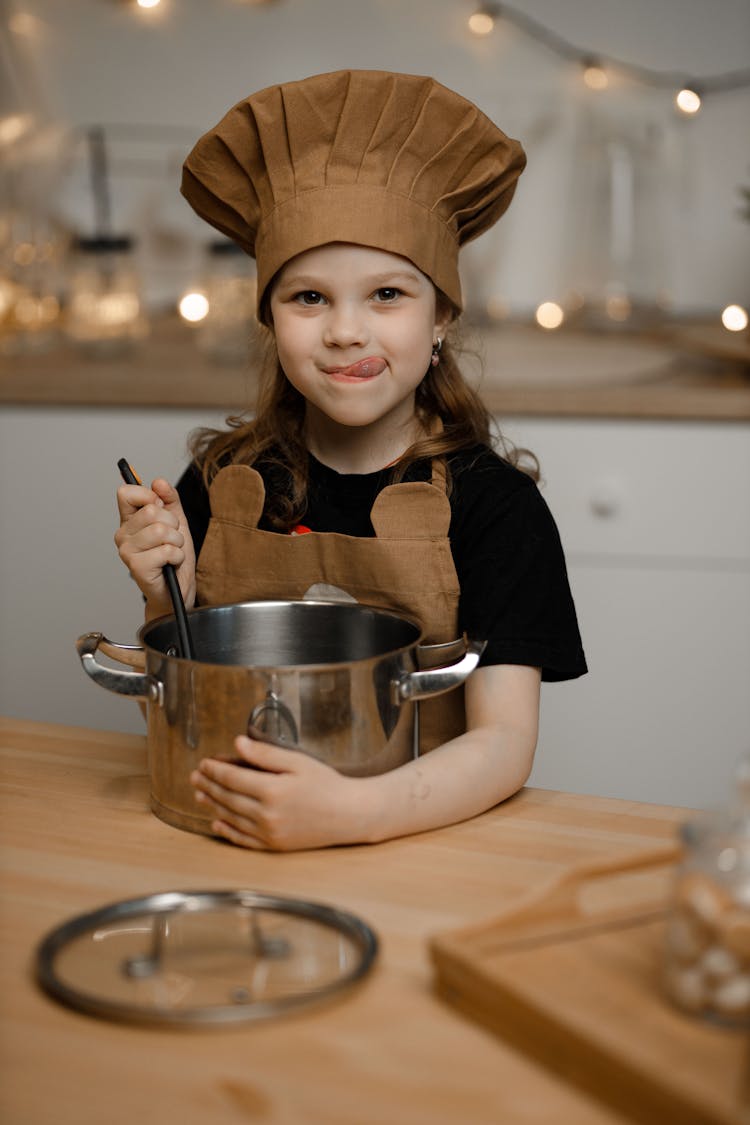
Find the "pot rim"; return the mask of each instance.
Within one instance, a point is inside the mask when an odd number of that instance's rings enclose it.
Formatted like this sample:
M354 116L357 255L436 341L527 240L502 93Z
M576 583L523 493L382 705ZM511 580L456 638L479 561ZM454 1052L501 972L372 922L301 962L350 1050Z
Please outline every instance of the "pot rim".
M413 650L422 643L424 633L421 624L413 617L396 611L365 603L320 599L274 599L250 599L242 601L195 607L187 612L188 620L216 611L253 606L269 607L296 605L308 607L322 607L343 609L350 612L365 611L397 620L413 627L416 631L415 639L406 644L367 656L326 662L308 662L297 661L284 664L246 663L234 663L185 658L154 647L147 642L146 634L161 625L175 621L175 613L168 613L143 624L138 631L137 638L143 650L161 658L177 661L181 664L232 669L261 669L268 673L289 671L294 669L323 671L340 669L396 656Z

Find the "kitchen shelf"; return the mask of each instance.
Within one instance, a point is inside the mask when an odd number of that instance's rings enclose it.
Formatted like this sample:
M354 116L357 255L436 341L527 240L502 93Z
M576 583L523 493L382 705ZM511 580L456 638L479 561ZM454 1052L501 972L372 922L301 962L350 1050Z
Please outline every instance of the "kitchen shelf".
M465 371L479 386L483 397L494 414L741 421L750 419L750 343L715 335L710 328L673 329L658 336L568 331L550 333L524 324L508 323L498 326L470 326L465 333ZM230 366L213 362L198 349L195 328L171 316L153 320L149 337L129 355L110 359L86 359L64 344L42 353L0 357L0 403L20 405L164 407L242 410L252 405L257 384L251 366Z

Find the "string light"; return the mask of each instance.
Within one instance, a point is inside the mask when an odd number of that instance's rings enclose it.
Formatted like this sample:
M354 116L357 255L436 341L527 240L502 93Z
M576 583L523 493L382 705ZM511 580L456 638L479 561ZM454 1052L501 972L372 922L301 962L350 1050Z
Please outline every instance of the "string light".
M209 303L204 293L194 291L186 294L180 299L178 306L179 312L183 319L191 323L196 323L202 320L207 316L209 309Z
M589 89L598 90L606 89L609 84L609 79L607 73L597 60L593 59L586 59L583 64L583 79L584 83Z
M535 319L538 325L547 330L553 330L559 328L562 324L564 320L564 312L561 306L555 302L544 302L537 307L535 314Z
M702 100L700 96L694 89L687 87L683 87L675 97L675 103L678 109L684 114L688 116L692 116L699 112L702 104Z
M481 37L485 36L491 33L495 26L496 18L499 12L495 5L488 5L478 9L469 17L468 26L471 32L475 35Z
M478 6L468 20L470 29L478 36L486 36L492 32L500 19L512 25L562 58L579 64L584 82L589 89L604 90L609 84L611 72L617 72L642 84L676 90L675 101L679 111L689 116L695 114L700 109L703 97L710 94L750 87L750 68L702 77L698 83L700 94L696 93L696 80L685 74L660 71L607 56L594 57L590 51L580 48L537 21L524 12L505 3L491 3Z
M749 320L747 311L741 306L734 304L726 307L721 314L722 323L725 329L732 332L743 332L748 326Z

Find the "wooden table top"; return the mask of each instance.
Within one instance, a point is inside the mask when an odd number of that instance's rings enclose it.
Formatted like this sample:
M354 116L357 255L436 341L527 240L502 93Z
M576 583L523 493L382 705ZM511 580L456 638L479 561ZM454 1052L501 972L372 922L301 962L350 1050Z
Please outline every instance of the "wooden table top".
M166 1123L228 1125L259 1121L271 1125L470 1125L561 1122L565 1125L612 1125L621 1119L549 1074L446 1005L435 993L426 942L434 933L483 920L582 860L616 858L672 840L684 810L531 789L467 823L384 844L286 854L252 853L169 827L150 813L144 737L7 719L0 721L3 906L1 1119L11 1125L104 1125ZM244 888L324 902L358 914L377 931L381 944L377 965L364 983L327 1005L268 1022L230 1029L158 1030L105 1022L64 1008L39 991L30 975L34 950L43 935L72 916L121 899L162 891Z

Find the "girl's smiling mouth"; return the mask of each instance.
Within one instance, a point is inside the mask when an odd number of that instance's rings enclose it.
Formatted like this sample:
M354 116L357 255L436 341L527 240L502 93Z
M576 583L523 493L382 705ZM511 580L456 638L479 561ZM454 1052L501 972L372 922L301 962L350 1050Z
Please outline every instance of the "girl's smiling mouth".
M387 365L383 357L371 356L362 359L348 366L324 368L325 373L336 379L349 380L360 380L374 377L382 373Z

